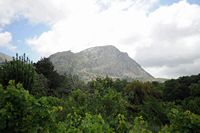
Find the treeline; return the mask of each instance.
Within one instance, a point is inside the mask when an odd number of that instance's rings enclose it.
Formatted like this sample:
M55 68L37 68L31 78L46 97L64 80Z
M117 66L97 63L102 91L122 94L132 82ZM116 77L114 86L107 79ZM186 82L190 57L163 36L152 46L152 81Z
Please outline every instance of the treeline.
M105 132L128 133L183 133L200 133L200 75L181 77L178 79L169 80L164 83L152 82L145 82L135 81L129 82L125 80L113 80L109 77L96 79L87 83L81 81L77 75L66 74L64 75L60 75L55 71L53 66L48 58L43 58L36 63L32 63L25 55L21 56L16 56L12 61L6 62L0 66L0 132L38 132L79 133L101 133Z

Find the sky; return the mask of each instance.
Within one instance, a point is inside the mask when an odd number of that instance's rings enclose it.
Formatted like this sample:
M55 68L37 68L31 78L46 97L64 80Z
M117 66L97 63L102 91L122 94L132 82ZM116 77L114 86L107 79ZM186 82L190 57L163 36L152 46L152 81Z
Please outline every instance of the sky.
M155 77L170 78L175 78L186 75L192 75L200 73L200 0L16 0L0 0L0 52L13 56L17 53L21 54L26 53L30 59L36 61L42 57L46 57L57 52L70 50L74 52L78 52L90 47L108 45L115 45L120 51L127 52L129 56L139 63L145 70Z

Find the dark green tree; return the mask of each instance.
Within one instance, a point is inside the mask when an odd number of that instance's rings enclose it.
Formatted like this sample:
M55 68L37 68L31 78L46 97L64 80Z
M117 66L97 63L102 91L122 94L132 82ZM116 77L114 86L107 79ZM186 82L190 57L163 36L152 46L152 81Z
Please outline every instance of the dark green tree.
M200 97L200 81L199 79L198 83L194 83L189 86L190 90L190 96L196 97Z
M35 73L35 75L33 87L31 91L28 91L35 96L47 96L48 94L49 87L48 86L48 79L42 74Z
M197 114L199 114L200 116L200 97L189 97L185 99L181 102L181 106L182 106L184 110L189 110L194 113Z
M25 54L22 56L18 56L18 54L16 54L16 57L13 57L13 60L8 62L7 61L1 65L0 73L0 80L3 86L6 86L8 84L9 80L15 80L16 83L22 83L25 89L31 90L33 88L35 73L34 66L33 68L32 62Z
M179 79L174 79L166 81L165 84L163 92L163 96L166 101L175 101L182 100L192 95L193 96L199 96L200 92L199 90L200 74L198 75L188 76L177 78Z
M37 63L34 63L35 68L36 66L36 71L38 74L42 74L46 77L50 77L51 73L54 71L54 67L52 63L49 59L50 58L44 58L40 59Z
M36 63L34 65L36 69L36 71L38 74L42 74L47 78L48 82L48 95L52 95L55 96L57 92L56 92L59 87L61 87L62 82L64 78L62 77L64 76L60 76L54 69L54 67L52 63L49 58L43 58Z
M144 101L148 99L152 94L152 89L153 87L151 83L149 82L144 83L139 81L134 81L130 83L129 83L124 90L124 92L128 99L131 104L134 104L139 105L144 103Z
M139 114L144 117L144 119L148 121L150 126L151 126L151 128L154 132L158 132L159 129L162 125L169 124L169 120L167 116L167 114L170 110L172 108L168 107L172 105L169 105L163 102L160 102L156 100L150 100L143 103L145 104L141 106L141 110Z

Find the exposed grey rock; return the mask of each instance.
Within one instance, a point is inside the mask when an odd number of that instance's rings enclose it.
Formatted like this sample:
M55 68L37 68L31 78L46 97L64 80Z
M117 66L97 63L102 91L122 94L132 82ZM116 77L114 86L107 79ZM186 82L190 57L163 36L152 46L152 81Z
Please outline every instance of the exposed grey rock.
M83 80L89 80L94 79L99 76L102 77L108 76L113 78L128 79L148 80L152 80L155 78L148 73L137 63L131 58L129 57L127 53L121 52L115 47L111 45L107 45L109 46L103 46L93 47L82 51L77 53L74 53L70 51L60 52L54 54L49 57L53 64L56 70L61 74L67 73L76 74L80 76Z
M9 61L12 60L12 57L9 56L5 54L0 52L0 62L5 62L5 60Z

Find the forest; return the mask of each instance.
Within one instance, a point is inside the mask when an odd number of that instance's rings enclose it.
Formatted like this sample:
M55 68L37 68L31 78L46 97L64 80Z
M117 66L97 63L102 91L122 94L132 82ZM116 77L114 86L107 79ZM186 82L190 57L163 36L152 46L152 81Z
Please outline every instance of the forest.
M0 133L26 133L30 132L37 133L200 133L200 74L191 76L186 76L175 79L171 79L161 83L155 81L151 82L143 82L135 80L131 81L119 79L114 80L108 77L102 78L100 77L88 82L82 81L78 75L67 74L61 75L54 70L54 67L48 58L41 58L38 62L34 63L24 54L23 56L16 55L12 61L1 62L0 69Z

